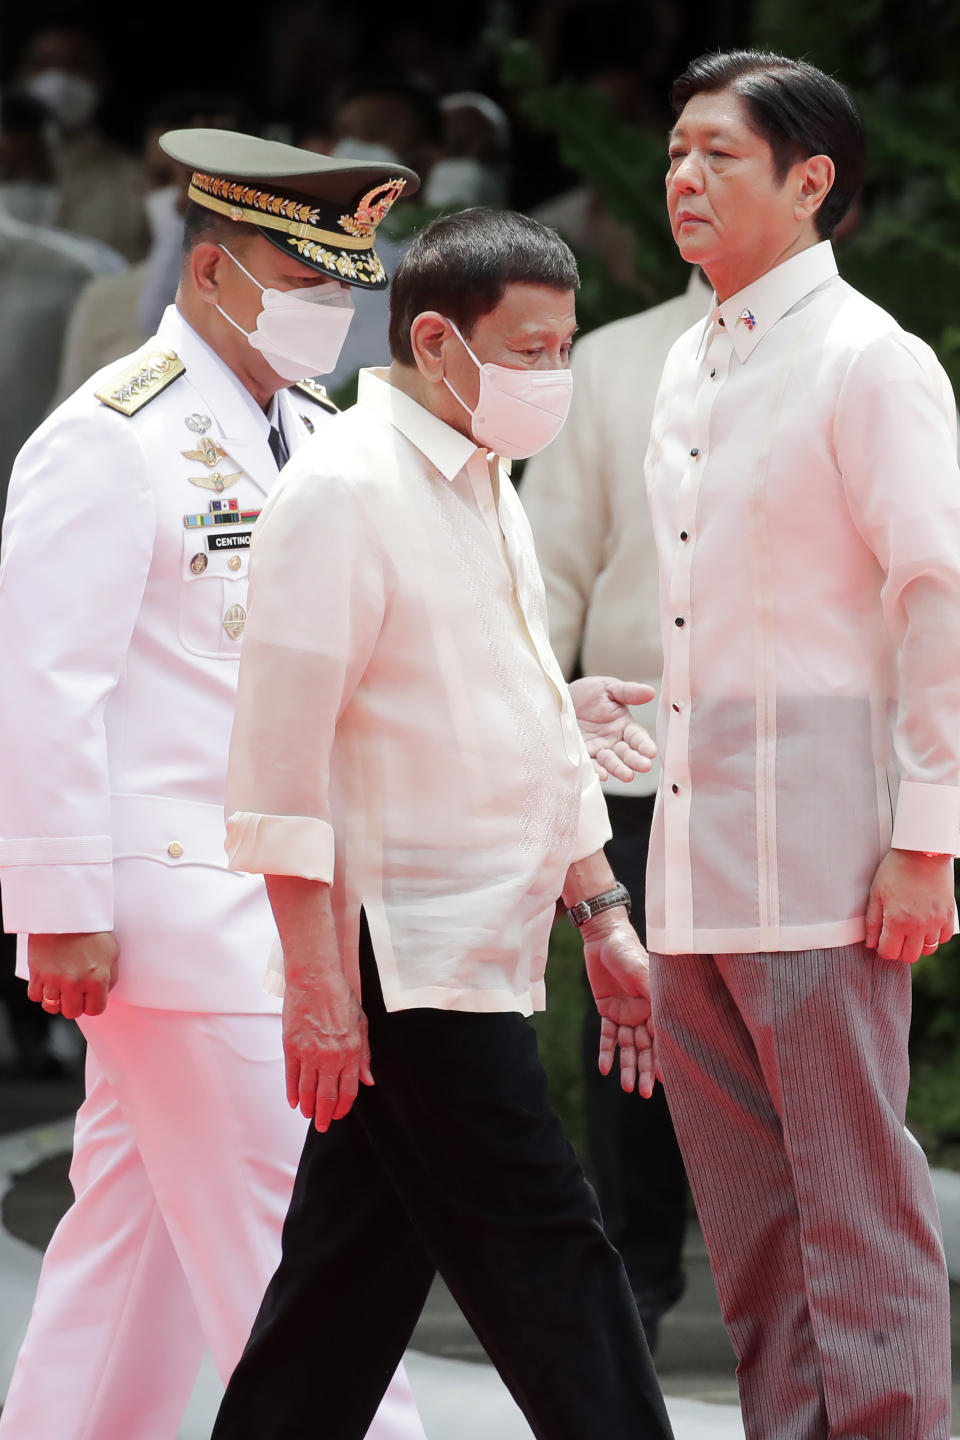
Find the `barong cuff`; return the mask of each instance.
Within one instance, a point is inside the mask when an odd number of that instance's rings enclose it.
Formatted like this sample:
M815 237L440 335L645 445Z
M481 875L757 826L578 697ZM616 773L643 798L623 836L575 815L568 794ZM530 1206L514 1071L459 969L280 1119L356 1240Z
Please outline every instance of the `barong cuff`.
M570 864L576 863L600 851L612 834L606 803L598 777L594 774L581 796L578 832L573 850L570 857Z
M265 815L239 811L227 818L225 848L230 870L267 875L289 875L331 884L334 873L334 833L329 823L314 817Z
M891 844L893 848L956 855L960 852L960 787L907 781L900 782Z

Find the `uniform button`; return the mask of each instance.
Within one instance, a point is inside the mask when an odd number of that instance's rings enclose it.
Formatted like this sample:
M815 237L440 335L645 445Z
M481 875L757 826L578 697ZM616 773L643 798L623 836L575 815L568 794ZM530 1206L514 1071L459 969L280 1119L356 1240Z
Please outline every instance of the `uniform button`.
M699 456L700 452L699 447L693 447L690 451L691 457L695 458Z
M675 624L678 628L682 628L685 623L684 617L675 617Z
M715 368L710 371L709 378L714 379L716 378L717 372Z
M228 564L229 568L233 571L237 571L241 568L242 562L241 557L236 554L229 557Z
M680 703L672 702L672 708L675 712L679 713L681 708L679 704Z
M688 532L685 530L680 532L680 540L686 542L688 539Z
M673 793L678 795L679 791L679 786L674 783L671 787Z
M167 848L167 852L170 857L176 859L181 857L184 852L184 846L178 841L172 841Z

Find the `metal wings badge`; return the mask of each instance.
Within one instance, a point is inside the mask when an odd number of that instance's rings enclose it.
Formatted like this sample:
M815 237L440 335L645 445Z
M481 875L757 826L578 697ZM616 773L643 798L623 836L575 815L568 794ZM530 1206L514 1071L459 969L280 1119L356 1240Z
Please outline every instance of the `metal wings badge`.
M199 443L197 449L180 451L187 460L202 463L209 468L214 468L220 460L226 458L227 452L211 437L205 437Z
M213 471L212 473L198 476L187 476L188 482L198 487L220 493L235 484L242 477L243 471L225 475L218 471Z

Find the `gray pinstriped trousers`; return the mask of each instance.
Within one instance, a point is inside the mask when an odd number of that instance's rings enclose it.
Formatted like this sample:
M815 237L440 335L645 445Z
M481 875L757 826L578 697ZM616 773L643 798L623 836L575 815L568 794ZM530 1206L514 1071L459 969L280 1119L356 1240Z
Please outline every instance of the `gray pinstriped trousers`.
M951 1422L949 1292L939 1221L925 1157L903 1124L909 1074L910 967L854 947L772 954L651 956L653 1003L665 1088L706 1241L726 1326L735 1351L747 1440L944 1440Z

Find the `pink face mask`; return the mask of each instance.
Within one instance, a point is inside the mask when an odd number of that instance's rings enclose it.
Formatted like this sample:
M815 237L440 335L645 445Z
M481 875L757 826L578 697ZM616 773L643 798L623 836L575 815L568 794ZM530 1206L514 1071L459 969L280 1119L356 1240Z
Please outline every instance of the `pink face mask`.
M553 370L519 369L479 361L454 323L447 321L478 368L480 377L479 395L476 409L471 410L444 376L444 383L456 399L471 416L471 434L478 444L508 459L527 458L544 448L559 432L568 414L572 394L573 376L568 369Z

